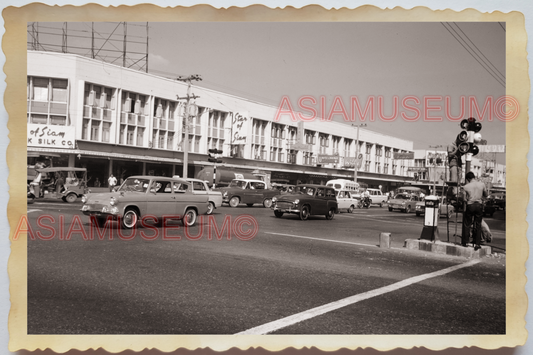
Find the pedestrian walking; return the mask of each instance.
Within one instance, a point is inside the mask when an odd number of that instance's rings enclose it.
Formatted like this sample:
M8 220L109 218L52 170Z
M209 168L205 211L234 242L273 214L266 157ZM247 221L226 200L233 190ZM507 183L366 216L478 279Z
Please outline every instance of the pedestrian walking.
M470 230L473 222L473 227L474 235L473 235L475 250L480 249L482 226L483 208L482 201L483 197L487 197L488 195L485 184L475 179L475 175L473 172L469 172L465 175L467 183L463 188L464 192L464 202L466 205L466 209L463 216L462 237L462 246L466 247L470 237Z
M112 173L108 179L109 191L112 192L114 187L116 186L117 182L116 176L115 178Z

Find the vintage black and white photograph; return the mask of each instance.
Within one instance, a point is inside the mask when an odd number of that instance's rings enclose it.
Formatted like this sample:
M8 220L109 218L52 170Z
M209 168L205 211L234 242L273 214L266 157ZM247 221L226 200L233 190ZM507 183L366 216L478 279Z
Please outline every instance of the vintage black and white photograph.
M429 335L450 336L491 335L495 338L508 334L507 253L509 245L507 225L514 206L506 204L507 175L506 130L525 108L507 90L507 23L503 21L355 22L231 22L227 21L155 22L39 22L27 22L27 230L17 230L13 238L27 238L27 335Z

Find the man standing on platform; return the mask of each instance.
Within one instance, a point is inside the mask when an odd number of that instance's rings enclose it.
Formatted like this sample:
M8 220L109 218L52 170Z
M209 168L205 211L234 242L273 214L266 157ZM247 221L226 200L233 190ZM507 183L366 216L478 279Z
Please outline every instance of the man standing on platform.
M472 172L468 172L465 176L467 183L463 188L465 196L464 197L464 202L466 205L466 209L463 216L462 237L462 246L466 247L470 237L470 231L473 220L474 226L473 225L475 250L480 249L481 235L482 230L481 226L483 214L483 206L482 201L483 197L487 197L488 193L486 189L485 184L475 179L475 174Z

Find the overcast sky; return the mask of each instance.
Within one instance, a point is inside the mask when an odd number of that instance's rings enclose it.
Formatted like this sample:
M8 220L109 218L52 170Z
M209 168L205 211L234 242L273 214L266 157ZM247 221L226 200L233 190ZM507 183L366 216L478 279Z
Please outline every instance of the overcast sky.
M427 23L288 23L187 22L183 23L150 23L149 35L150 39L149 64L150 72L164 76L199 74L204 78L200 85L279 107L282 97L286 95L296 110L299 97L308 95L316 98L317 104L305 103L320 111L320 96L326 97L326 114L330 111L336 96L342 97L347 113L351 116L350 96L357 96L363 108L369 96L375 99L375 122L368 122L367 128L414 141L416 149L426 149L431 145L451 143L459 132L458 122L451 122L439 110L430 112L431 117L444 116L443 122L428 122L423 120L423 103L426 96L450 96L453 116L460 114L460 96L475 96L481 110L488 95L496 100L505 94L505 23L453 23L445 25L439 22ZM505 125L495 117L494 122L485 122L481 133L489 144L505 144ZM420 105L410 100L409 105L419 107L422 117L416 122L407 122L399 115L403 111L411 117L416 113L402 109L401 100L411 95L420 99ZM399 96L400 111L393 122L384 122L377 114L378 96L383 96L384 115L393 116L393 96ZM444 106L445 100L432 100L431 105ZM469 52L478 53L477 61ZM334 119L343 121L342 115L337 115Z

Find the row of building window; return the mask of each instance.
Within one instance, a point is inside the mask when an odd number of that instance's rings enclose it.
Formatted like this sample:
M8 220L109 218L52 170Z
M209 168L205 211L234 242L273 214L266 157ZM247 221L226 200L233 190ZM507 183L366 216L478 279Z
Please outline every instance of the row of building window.
M109 143L113 141L112 134L118 134L118 144L173 150L182 150L185 137L184 107L182 103L156 97L153 101L153 111L150 116L150 104L148 95L107 87L92 83L86 83L84 89L82 139L92 141ZM71 125L68 114L69 86L68 80L64 79L35 77L29 76L27 80L28 122L38 124L61 125ZM270 161L295 163L298 150L290 149L291 142L296 142L297 132L295 127L289 127L271 122L270 151ZM226 143L226 129L228 113L210 109L207 120L207 147L223 150ZM344 151L340 151L341 137L305 130L304 135L307 145L316 145L317 135L319 139L319 154L326 154L332 141L332 149L334 154L349 156L355 140L344 138ZM267 160L266 151L267 141L266 132L269 122L264 120L252 119L252 136L251 157L254 159ZM189 150L200 154L201 132L201 120L207 109L199 106L197 114L189 119ZM361 146L365 146L366 157L365 170L369 171L370 155L373 144L360 142ZM303 164L308 165L317 164L312 152L303 152ZM383 146L376 145L375 155L378 160L382 155ZM153 119L151 132L147 134L149 119ZM390 157L391 148L385 148L385 157ZM380 162L376 162L376 172L381 171ZM383 169L388 170L388 158ZM120 106L116 103L120 93ZM118 105L120 112L115 112Z

